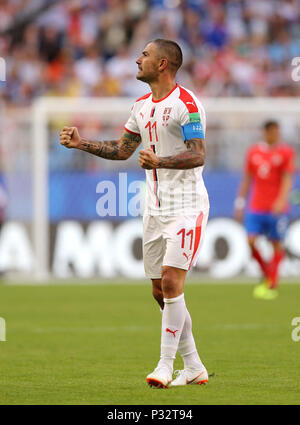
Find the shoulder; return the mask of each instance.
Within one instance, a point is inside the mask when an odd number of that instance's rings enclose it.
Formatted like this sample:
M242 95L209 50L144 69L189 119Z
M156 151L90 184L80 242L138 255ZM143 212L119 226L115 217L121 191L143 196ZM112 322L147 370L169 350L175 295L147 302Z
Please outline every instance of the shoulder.
M295 151L293 147L292 146L285 143L282 143L280 146L282 152L287 155L290 156L291 156L295 155Z
M152 93L150 92L149 92L136 100L131 109L131 112L135 113L139 112L139 111L144 104L145 101L150 97Z
M247 149L246 153L249 157L253 155L261 152L262 148L262 142L258 142L253 144Z
M180 105L184 108L190 113L204 112L204 109L202 104L195 94L192 91L185 88L179 85L178 84L179 94L178 98L180 102Z
M135 103L141 102L141 101L145 100L151 96L152 92L150 92L146 94L136 100Z
M252 143L251 149L255 152L264 152L268 151L268 145L262 140L260 141L258 141L253 144Z

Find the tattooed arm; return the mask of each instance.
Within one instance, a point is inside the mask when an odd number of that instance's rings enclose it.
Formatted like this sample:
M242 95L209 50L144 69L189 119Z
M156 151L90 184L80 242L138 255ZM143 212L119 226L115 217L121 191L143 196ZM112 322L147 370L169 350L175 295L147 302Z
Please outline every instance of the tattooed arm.
M196 139L191 139L186 141L186 146L187 150L179 154L173 156L163 157L157 157L151 149L148 149L140 151L140 156L139 161L142 168L149 169L157 168L178 169L189 169L204 165L205 159L205 140L198 138Z
M187 151L173 156L165 157L159 157L158 168L181 169L189 169L204 165L205 159L205 144L204 140L200 139L191 139L186 141L186 145Z
M105 141L91 141L85 138L81 138L76 127L64 127L60 135L60 142L64 147L78 149L106 159L117 160L126 160L133 154L141 142L141 138L140 135L134 134L124 131L120 139L119 140Z

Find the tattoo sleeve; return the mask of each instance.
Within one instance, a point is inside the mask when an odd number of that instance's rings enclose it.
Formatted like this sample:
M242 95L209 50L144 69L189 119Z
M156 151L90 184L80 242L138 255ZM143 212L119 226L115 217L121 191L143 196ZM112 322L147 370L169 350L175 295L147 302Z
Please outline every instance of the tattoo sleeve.
M103 141L91 141L85 138L81 138L79 149L90 153L103 158L113 160L125 160L129 158L134 152L142 141L140 135L134 134L124 131L120 139L119 140Z
M167 157L159 157L159 168L176 169L189 169L204 165L205 159L205 144L204 140L198 138L196 139L191 139L186 141L186 146L187 150L186 151L176 155Z

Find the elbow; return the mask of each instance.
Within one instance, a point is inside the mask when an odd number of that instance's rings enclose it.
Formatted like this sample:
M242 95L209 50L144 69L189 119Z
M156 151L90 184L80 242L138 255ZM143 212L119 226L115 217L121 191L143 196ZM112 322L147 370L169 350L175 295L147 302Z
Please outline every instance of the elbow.
M132 153L124 152L120 152L119 155L118 159L124 161L130 158L131 154Z
M190 169L200 167L204 165L205 163L205 159L202 157L198 157L196 158L192 161L189 162L186 167L182 167L185 168Z
M122 161L129 159L133 154L135 152L128 149L121 148L119 151L119 158L117 159L124 160Z
M129 159L132 155L133 154L126 154L122 156L123 157L119 159L124 160L125 160Z
M206 159L204 155L199 155L198 162L198 166L203 166L205 163L205 159Z

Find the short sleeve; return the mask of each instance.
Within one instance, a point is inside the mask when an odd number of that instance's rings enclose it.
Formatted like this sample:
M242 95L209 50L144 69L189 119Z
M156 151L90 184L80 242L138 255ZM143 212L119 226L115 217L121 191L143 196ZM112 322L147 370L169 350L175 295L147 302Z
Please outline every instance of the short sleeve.
M179 107L179 122L181 127L184 140L187 140L191 138L200 138L205 139L206 125L206 118L204 109L202 105L198 100L193 97L189 100L185 100L184 102L180 102Z
M294 173L295 171L295 163L294 165L295 151L291 148L286 151L285 159L283 165L283 171L289 173Z
M124 127L127 132L135 134L140 134L139 128L137 124L135 113L135 105L133 105L130 116L126 123Z

